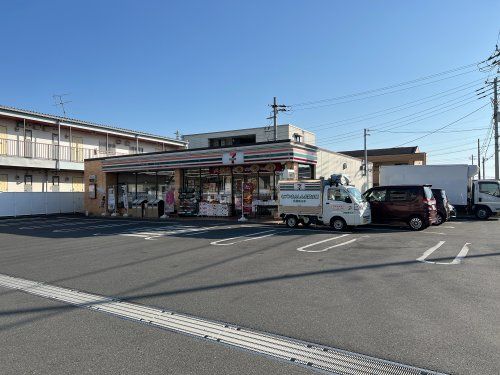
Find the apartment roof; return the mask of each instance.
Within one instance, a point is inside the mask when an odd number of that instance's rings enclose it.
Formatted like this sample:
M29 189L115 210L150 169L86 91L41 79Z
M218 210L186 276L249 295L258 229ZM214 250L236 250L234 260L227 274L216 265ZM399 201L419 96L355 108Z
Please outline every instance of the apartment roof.
M155 141L185 146L187 142L167 137L144 132L127 129L114 126L104 125L81 120L64 117L53 115L1 105L0 106L0 115L11 117L23 118L28 120L37 121L55 124L59 123L64 126L73 126L90 130L106 132L118 135L143 138Z
M410 147L397 147L391 148L375 149L371 149L367 150L368 152L368 156L376 156L397 155L412 154L419 153L418 146L412 146ZM339 151L339 153L355 157L364 157L364 150L353 150L351 151Z

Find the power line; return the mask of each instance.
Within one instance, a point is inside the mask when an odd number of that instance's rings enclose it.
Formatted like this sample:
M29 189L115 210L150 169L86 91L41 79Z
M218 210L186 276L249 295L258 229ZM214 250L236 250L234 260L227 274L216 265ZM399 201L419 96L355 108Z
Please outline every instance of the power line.
M450 123L441 127L430 133L416 138L401 144L398 147L408 144L426 137L448 127L477 112L488 105L490 104L486 102L486 104L469 113Z
M449 105L445 106L442 108L431 111L428 110L436 107L436 106L396 119L385 122L380 123L376 125L370 127L371 130L387 129L389 130L405 126L422 121L429 118L434 117L458 108L461 108L465 105L470 104L479 99L475 98L466 102L464 102L470 98L451 104L451 109ZM324 142L332 139L341 140L345 140L351 138L355 138L352 134L358 133L358 131L351 131L344 133L338 134L334 136L328 137L323 137L321 142ZM411 121L404 121L396 122L400 120L409 117L413 118L418 117L418 118ZM449 102L445 102L440 105L446 104ZM448 109L442 111L443 108L448 108ZM423 113L424 112L429 112L427 113ZM423 114L418 115L420 113ZM385 125L390 124L392 125Z
M377 130L373 130L374 132L381 133L402 134L423 134L431 132L429 131L395 131ZM436 133L459 133L475 131L482 130L490 129L489 127L485 127L483 128L475 128L459 130L440 131Z
M477 79L461 85L455 87L432 95L416 100L412 101L396 106L390 107L385 109L354 117L333 122L309 126L308 125L308 129L318 129L326 126L350 121L360 119L367 120L383 116L389 114L405 110L406 109L418 106L426 103L431 102L436 99L426 100L426 99L438 97L441 98L449 96L461 91L466 90L478 85L478 81L483 81L483 79L477 80ZM369 117L368 116L374 115L382 113L381 115ZM398 109L399 110L390 111L394 109ZM422 102L418 104L414 104L414 103ZM445 93L448 94L441 95Z
M472 67L485 61L481 61L479 62L473 63L445 71L433 74L415 79L408 81L402 82L379 88L375 89L367 90L360 92L344 95L336 97L312 101L308 101L299 103L292 104L291 107L298 106L304 106L313 104L344 99L351 97L369 94L375 92L388 90L393 88L402 86L414 83L433 78L439 76L444 75Z
M320 108L349 103L373 98L400 92L427 85L443 81L444 80L478 71L475 69L473 70L469 71L448 77L433 81L420 84L400 89L369 96L364 97L340 102L316 106L301 108L294 108L294 105L290 105L292 112Z

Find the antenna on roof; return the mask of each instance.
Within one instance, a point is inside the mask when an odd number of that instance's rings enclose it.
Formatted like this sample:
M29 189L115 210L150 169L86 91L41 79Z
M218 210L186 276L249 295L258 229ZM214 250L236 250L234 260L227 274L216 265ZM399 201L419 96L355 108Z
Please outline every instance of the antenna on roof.
M174 133L176 137L176 140L179 140L181 137L181 132L180 134L179 130L175 130L177 131Z
M70 95L71 94L54 94L53 97L55 103L54 106L60 106L63 112L64 117L68 117L66 115L65 104L72 102L73 101L63 101L63 97Z

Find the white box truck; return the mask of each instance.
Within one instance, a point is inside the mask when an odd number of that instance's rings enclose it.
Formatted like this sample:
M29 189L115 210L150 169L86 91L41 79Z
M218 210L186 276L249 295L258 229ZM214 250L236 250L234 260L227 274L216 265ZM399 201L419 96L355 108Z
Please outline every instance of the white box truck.
M415 165L406 165L384 166L380 166L380 186L423 184L427 184L432 185L432 188L444 189L450 203L461 211L473 213L480 219L486 219L493 215L497 215L500 211L500 182L496 180L473 180L474 176L478 174L478 167L473 165L456 164L450 165L427 165L423 166Z
M371 214L369 204L365 201L357 187L342 184L343 178L337 178L333 177L327 180L322 178L318 180L281 180L278 184L278 212L288 227L293 228L301 224L305 226L312 224L320 224L329 225L335 230L339 231L344 230L348 226L357 226L371 223Z

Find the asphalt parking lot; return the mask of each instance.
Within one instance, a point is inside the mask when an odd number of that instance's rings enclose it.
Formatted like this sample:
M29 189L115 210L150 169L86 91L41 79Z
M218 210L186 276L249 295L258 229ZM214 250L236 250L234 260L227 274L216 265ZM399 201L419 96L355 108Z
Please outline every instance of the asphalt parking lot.
M214 221L190 221L144 222L124 219L67 217L0 219L0 275L111 297L124 301L230 324L444 373L461 374L498 374L500 367L499 284L500 227L498 220L478 221L457 220L419 232L393 227L360 228L350 232L336 233L327 228L289 229L283 226ZM5 286L0 286L0 374L118 373L199 374L306 374L315 370L285 360L276 360L214 341L195 338L93 310L80 308Z

